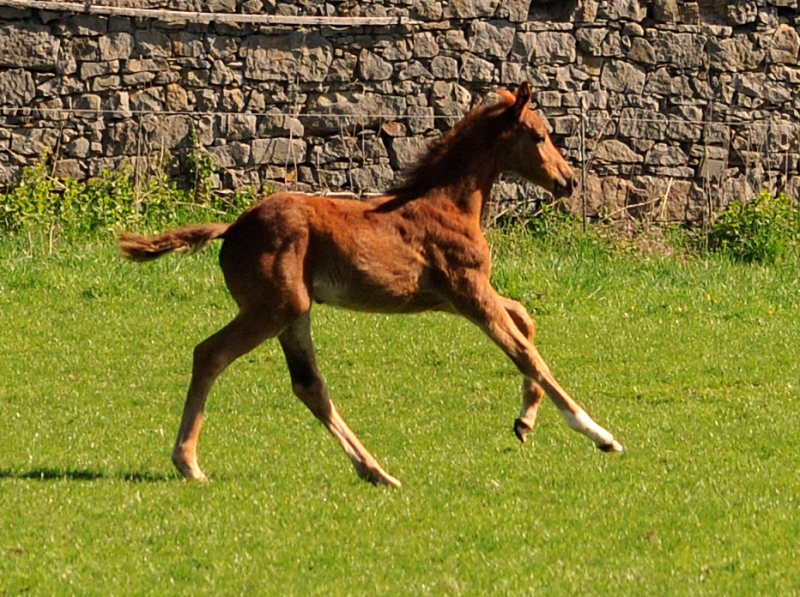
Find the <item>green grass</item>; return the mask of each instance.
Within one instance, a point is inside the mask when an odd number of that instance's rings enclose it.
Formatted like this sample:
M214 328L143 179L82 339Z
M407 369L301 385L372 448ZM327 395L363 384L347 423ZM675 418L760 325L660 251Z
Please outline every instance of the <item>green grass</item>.
M199 457L212 482L202 486L180 480L168 460L188 381L192 348L235 314L216 265L215 250L139 265L121 262L110 242L88 241L48 256L18 239L0 242L0 595L586 595L800 595L800 482L797 462L800 385L800 268L795 262L772 266L738 265L721 258L643 258L609 251L589 240L554 248L523 237L495 235L497 288L524 302L538 322L537 343L559 381L628 448L622 456L603 454L564 424L551 404L545 404L529 444L519 445L510 429L519 409L519 378L498 349L465 321L442 314L386 317L315 308L314 331L320 364L343 415L388 471L405 483L399 491L361 483L339 446L292 394L279 347L271 341L234 364L212 391Z

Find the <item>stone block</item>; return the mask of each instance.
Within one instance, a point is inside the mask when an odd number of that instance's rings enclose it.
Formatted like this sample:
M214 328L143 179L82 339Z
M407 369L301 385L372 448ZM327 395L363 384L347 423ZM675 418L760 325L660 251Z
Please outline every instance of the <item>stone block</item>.
M306 131L298 118L284 114L278 107L271 107L266 114L258 117L257 134L259 137L276 136L289 136L293 138L302 138Z
M251 165L271 164L278 165L297 165L306 161L306 157L307 145L305 141L298 139L274 138L267 139L256 139L252 141L250 161Z
M137 112L160 112L163 108L163 90L159 87L151 87L134 93L130 95L130 109Z
M373 134L369 134L356 137L348 136L337 136L325 141L317 158L320 164L326 165L338 161L361 164L381 162L384 158L388 158L389 154L381 138Z
M656 35L650 42L655 52L656 62L670 64L673 68L696 69L703 67L707 59L705 51L707 39L704 35L693 33L679 33L668 31L658 30Z
M451 80L458 78L458 63L455 58L443 56L436 56L431 62L431 74L437 79Z
M290 33L277 35L254 35L246 38L242 45L240 53L245 60L244 69L245 78L260 81L293 81L297 79L303 82L321 82L325 80L333 58L333 47L319 32L308 32L298 31Z
M250 161L251 148L248 144L238 141L234 141L223 145L210 146L205 149L213 159L216 167L223 168L246 167Z
M619 135L635 139L663 140L666 133L667 124L667 120L666 116L658 112L636 108L625 108L621 110L619 118Z
M687 155L682 151L680 147L663 143L657 143L645 156L644 164L652 166L666 166L673 167L686 165L688 161Z
M83 62L80 66L80 77L85 80L91 78L119 72L119 61L116 60L108 62Z
M54 165L52 174L55 178L60 179L82 180L86 178L86 173L83 166L84 161L77 159L60 159Z
M244 140L253 139L256 135L257 116L250 114L237 114L233 113L224 115L224 133L227 140Z
M405 171L411 166L417 163L427 148L429 140L418 137L399 137L391 139L390 150L391 166L401 172Z
M39 71L55 71L61 42L58 38L51 34L49 28L27 21L12 21L0 25L0 67L23 68Z
M540 32L535 34L534 52L537 62L543 62L547 64L572 63L576 60L576 42L574 37L570 33L554 32Z
M411 132L417 135L426 133L435 128L435 116L433 107L417 106L409 106L407 110L408 117L406 121Z
M600 56L602 44L609 32L607 28L603 27L581 27L576 30L575 37L577 43L577 47L584 52L596 56Z
M681 14L677 0L655 0L652 6L653 16L657 22L673 24L680 22Z
M130 118L132 114L130 110L130 94L126 91L118 91L107 96L102 105L102 109L108 113L110 118L117 119L126 118Z
M774 34L769 38L769 44L768 57L769 61L773 63L794 65L798 63L798 53L800 50L800 36L795 28L788 25L782 22L778 27Z
M636 37L631 40L630 48L627 53L627 58L636 62L649 65L657 63L655 50L647 39Z
M150 147L154 149L171 149L179 147L185 147L189 144L190 136L193 126L191 117L187 115L168 115L160 118L157 126L150 136Z
M393 68L392 64L384 60L376 54L371 52L365 48L360 52L358 63L358 71L361 79L366 81L381 80L386 80L390 78L393 72Z
M357 192L374 192L378 190L384 190L391 187L395 178L395 173L389 165L379 164L352 169L348 173L348 178L353 190Z
M720 71L735 72L753 70L765 59L766 52L746 35L737 35L728 39L708 39L707 49L711 68Z
M444 17L450 19L450 18L461 19L472 19L484 17L493 17L502 0L450 0L444 4Z
M4 72L0 72L0 105L13 106L21 107L26 105L33 100L36 95L36 90L33 78L29 72L21 68L9 70Z
M424 31L413 35L413 55L417 58L431 58L437 56L441 50L432 32L428 31Z
M643 92L646 80L646 74L642 69L621 60L610 60L604 65L600 79L601 85L608 90L626 94L639 95Z
M419 83L428 81L433 81L436 77L422 65L422 63L418 61L413 61L405 68L401 69L397 76L400 81L414 81Z
M507 21L482 21L474 20L469 28L468 42L474 53L489 58L499 58L503 59L507 57L513 45L516 31L515 27Z
M462 64L459 72L462 79L468 82L475 82L490 83L494 80L495 68L493 63L470 54L467 54L462 57Z
M98 41L99 59L103 61L122 60L126 60L131 56L134 45L134 38L130 33L122 31L118 31L102 37Z
M64 145L64 153L68 156L74 158L87 158L90 154L90 141L84 137L77 137L79 138L73 139Z
M342 93L336 92L314 96L307 105L306 115L299 118L306 128L306 134L319 135L338 133L343 130L349 131L358 130L368 127L377 127L387 115L404 114L406 107L406 102L404 98L373 93L356 93L352 92Z
M50 149L54 147L58 136L58 130L51 128L22 128L11 134L10 150L23 156L30 156L39 157L45 148Z
M599 5L596 16L600 19L613 21L622 20L631 20L635 22L640 22L646 17L647 11L646 6L643 6L640 0L607 0Z
M592 154L593 159L613 163L640 163L644 161L643 157L631 149L625 144L620 141L611 139L604 141L598 144Z
M345 53L343 57L339 58L334 58L331 63L326 80L330 82L347 82L352 81L355 75L355 70L358 64L358 58L355 54Z
M723 178L727 165L727 160L708 158L704 158L700 163L697 173L698 177L714 184L719 183Z
M137 58L167 58L171 57L171 43L169 37L164 33L156 30L146 29L140 29L135 31L134 40L134 47L131 55Z

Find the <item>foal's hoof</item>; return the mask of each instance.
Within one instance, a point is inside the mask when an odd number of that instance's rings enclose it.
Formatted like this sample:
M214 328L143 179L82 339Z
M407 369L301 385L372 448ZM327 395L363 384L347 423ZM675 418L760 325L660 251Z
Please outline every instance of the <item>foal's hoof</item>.
M612 440L612 442L608 444L598 445L597 447L601 450L605 452L615 452L620 453L624 451L623 445L616 440Z
M196 463L191 463L187 461L178 453L173 452L172 461L177 470L186 478L198 482L207 482L208 478Z
M386 485L395 488L401 488L402 486L401 482L393 476L387 474L376 482L372 482L376 485Z
M403 487L400 481L394 477L385 472L381 475L371 475L361 477L365 480L369 481L372 485L376 486L383 485L398 488Z
M514 423L514 432L521 443L526 443L528 436L532 430L531 426L530 426L521 419L517 418Z
M375 468L356 466L356 470L359 477L375 486L384 485L396 488L400 488L402 485L400 481L379 467Z

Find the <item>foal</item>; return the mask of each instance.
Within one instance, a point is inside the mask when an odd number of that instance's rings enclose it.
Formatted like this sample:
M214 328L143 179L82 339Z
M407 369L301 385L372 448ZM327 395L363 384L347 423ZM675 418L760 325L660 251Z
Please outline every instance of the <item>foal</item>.
M317 365L311 334L311 309L313 301L355 310L386 313L409 313L433 310L460 314L477 325L504 351L524 375L522 409L513 427L518 438L525 443L545 392L554 401L570 427L592 439L604 451L622 451L622 446L608 431L597 425L557 382L533 344L534 324L522 304L500 296L490 285L490 253L479 223L491 189L501 172L514 172L560 197L573 191L573 172L552 142L541 119L528 108L532 90L526 81L515 94L501 89L499 103L472 109L462 121L436 141L401 186L369 201L340 200L286 192L277 193L246 210L234 223L189 226L147 239L122 232L118 239L123 256L134 261L147 261L177 250L195 250L218 238L225 238L219 257L226 284L240 311L229 324L195 347L192 376L171 460L184 476L200 481L207 479L197 462L197 445L206 399L215 380L228 365L269 338L278 337L288 365L293 391L341 444L362 479L399 487L401 483L382 468L338 414Z

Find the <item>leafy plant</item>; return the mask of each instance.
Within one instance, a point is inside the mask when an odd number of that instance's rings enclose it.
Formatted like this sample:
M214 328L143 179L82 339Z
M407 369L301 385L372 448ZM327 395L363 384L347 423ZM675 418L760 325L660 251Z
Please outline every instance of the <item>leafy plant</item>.
M783 193L773 197L768 190L763 190L755 198L747 202L740 200L733 201L711 227L708 237L708 246L710 250L725 253L740 261L772 264L780 261L788 252L797 250L800 238L800 214L794 202Z
M63 237L71 241L84 236L126 228L130 229L141 228L152 229L198 221L231 219L257 199L256 191L249 188L227 195L213 193L213 159L197 146L187 157L188 166L194 177L194 187L187 191L178 188L166 173L162 165L157 164L151 174L138 183L129 166L114 172L104 171L101 176L83 181L68 179L60 181L50 177L49 152L44 152L36 164L25 168L19 183L6 194L0 193L0 232L45 231L53 242L54 237Z
M186 164L193 181L193 190L195 202L198 202L206 199L210 193L213 187L214 159L202 146L196 130L192 130L190 135L191 145L191 149L186 157Z
M19 184L8 194L0 194L0 228L7 230L14 230L29 225L43 223L49 219L49 215L58 211L54 203L55 183L53 179L49 177L46 164L49 154L47 150L42 155L42 159L33 166L25 168Z

